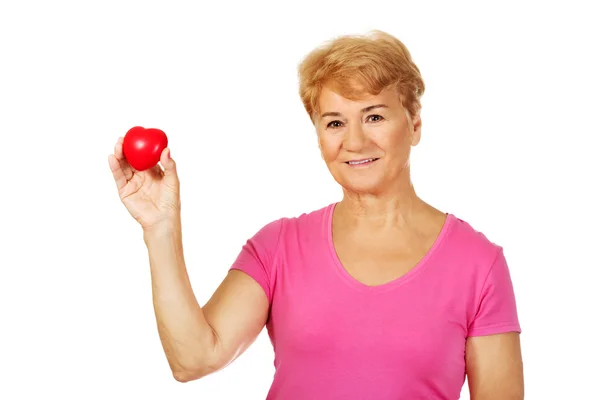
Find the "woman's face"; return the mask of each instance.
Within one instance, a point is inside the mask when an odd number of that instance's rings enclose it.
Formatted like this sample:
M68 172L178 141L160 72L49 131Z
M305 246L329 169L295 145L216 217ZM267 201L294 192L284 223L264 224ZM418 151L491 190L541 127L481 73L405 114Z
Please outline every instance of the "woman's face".
M403 183L402 179L409 179L409 158L411 147L417 145L420 139L421 120L418 114L413 119L402 105L398 95L393 89L388 89L375 96L370 96L358 101L349 100L325 87L319 98L319 114L315 120L322 157L335 180L346 190L358 193L380 194L387 189Z

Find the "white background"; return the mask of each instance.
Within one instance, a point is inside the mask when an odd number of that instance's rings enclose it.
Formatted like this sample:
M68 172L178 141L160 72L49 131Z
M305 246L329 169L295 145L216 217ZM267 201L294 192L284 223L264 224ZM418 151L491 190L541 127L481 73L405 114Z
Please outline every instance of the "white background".
M173 380L161 347L154 320L147 255L140 230L119 201L106 159L116 140L134 125L162 128L167 133L182 182L185 257L196 295L203 304L221 281L245 240L264 224L282 216L294 216L338 200L341 193L320 159L315 135L297 94L296 66L312 48L337 35L381 29L397 36L408 46L425 79L423 139L413 154L413 177L417 193L437 207L456 214L505 248L518 298L526 379L527 399L599 399L598 280L598 156L600 72L598 18L589 2L422 2L394 1L242 2L131 2L3 1L0 6L0 121L2 174L0 220L0 399L37 399L58 396L63 399L265 399L273 374L273 352L265 331L241 358L221 372L186 385Z

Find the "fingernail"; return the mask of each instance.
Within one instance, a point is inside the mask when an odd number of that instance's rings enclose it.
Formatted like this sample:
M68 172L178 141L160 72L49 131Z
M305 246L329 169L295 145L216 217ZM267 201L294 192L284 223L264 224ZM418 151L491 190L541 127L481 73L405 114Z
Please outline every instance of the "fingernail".
M167 153L167 156L170 160L171 158L171 153L170 148Z

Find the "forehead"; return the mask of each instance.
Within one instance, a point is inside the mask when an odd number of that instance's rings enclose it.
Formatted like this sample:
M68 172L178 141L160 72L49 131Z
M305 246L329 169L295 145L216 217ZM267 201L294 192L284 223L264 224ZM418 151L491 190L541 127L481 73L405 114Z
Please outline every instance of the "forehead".
M396 91L392 89L386 89L376 95L372 95L367 93L362 95L357 99L345 97L329 87L325 86L320 93L318 101L318 106L319 114L330 112L341 112L339 113L358 111L375 104L384 104L390 108L401 107L401 103L398 95Z

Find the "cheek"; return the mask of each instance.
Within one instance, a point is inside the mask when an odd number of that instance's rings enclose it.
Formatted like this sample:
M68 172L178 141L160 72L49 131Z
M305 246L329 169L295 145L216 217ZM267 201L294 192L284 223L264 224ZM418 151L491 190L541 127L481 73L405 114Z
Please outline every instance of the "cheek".
M334 140L321 139L319 141L319 145L322 156L325 161L333 161L337 158L339 151L339 144Z
M404 153L411 145L411 140L410 133L405 130L400 129L384 132L380 136L379 134L376 142L380 148L385 150L386 152L399 153Z

